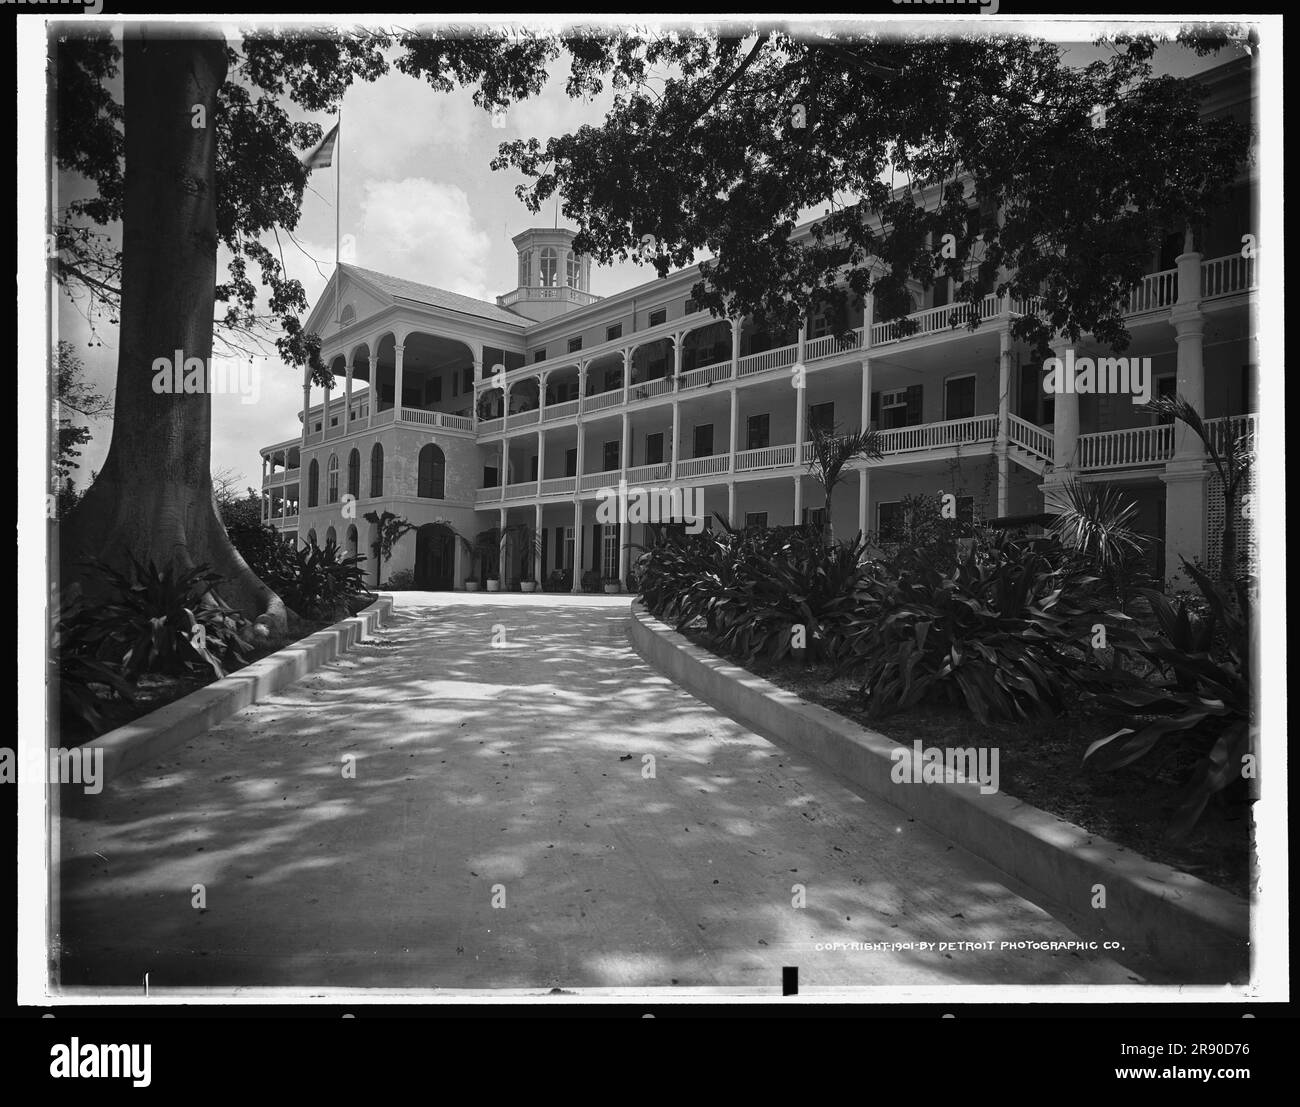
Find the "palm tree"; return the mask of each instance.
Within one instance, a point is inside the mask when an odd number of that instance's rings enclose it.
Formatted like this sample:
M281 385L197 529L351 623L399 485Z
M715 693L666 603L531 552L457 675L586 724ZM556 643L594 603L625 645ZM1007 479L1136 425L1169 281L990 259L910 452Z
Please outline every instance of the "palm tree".
M1147 539L1132 529L1131 524L1138 510L1136 502L1125 498L1116 487L1072 480L1060 486L1056 496L1061 509L1049 529L1066 546L1091 563L1111 584L1122 605L1126 599L1129 579L1137 560L1145 554Z
M1219 583L1229 584L1233 581L1236 565L1237 531L1236 526L1238 495L1255 459L1254 444L1250 432L1237 437L1227 432L1230 424L1221 424L1213 428L1206 425L1200 414L1183 395L1179 394L1172 397L1161 397L1146 405L1147 410L1159 415L1170 417L1186 425L1204 444L1207 455L1214 466L1222 483L1225 514L1218 574Z
M846 466L855 459L878 460L883 457L881 434L873 428L857 431L839 432L836 427L815 423L810 426L812 437L810 444L812 455L807 463L808 471L821 486L824 493L825 522L823 534L827 546L834 542L831 510L834 488L847 477Z

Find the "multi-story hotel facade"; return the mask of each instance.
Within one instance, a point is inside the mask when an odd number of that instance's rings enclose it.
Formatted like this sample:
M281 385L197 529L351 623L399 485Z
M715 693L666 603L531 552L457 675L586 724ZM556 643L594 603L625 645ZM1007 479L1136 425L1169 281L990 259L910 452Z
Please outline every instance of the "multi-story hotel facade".
M824 318L810 317L796 334L767 334L748 319L719 319L696 309L689 296L699 272L690 268L605 298L590 294L590 261L573 253L571 230L529 229L516 236L519 281L494 304L345 264L338 267L306 325L318 335L334 382L317 403L305 374L299 434L262 449L264 518L289 537L337 542L370 559L375 584L406 568L422 589L460 589L472 572L470 554L453 536L524 524L540 538L536 550L499 557L503 588L520 579L527 557L537 581L565 568L576 592L586 572L626 582L635 547L649 542L648 526L602 510L610 488L685 488L736 527L815 521L825 496L810 471L812 426L879 429L884 457L858 463L834 492L830 516L836 535L879 531L908 494L952 492L962 508L989 519L1029 518L1051 508L1055 488L1070 480L1121 485L1139 508L1134 527L1152 538L1152 571L1172 579L1185 558L1215 565L1223 524L1223 491L1198 438L1182 425L1163 422L1122 394L1046 393L1042 361L1011 336L1011 324L1035 303L986 296L974 331L946 280L915 292L914 330L874 318L870 297L858 305L851 340L837 339ZM1256 427L1256 181L1247 165L1212 223L1191 231L1175 227L1124 305L1131 346L1112 352L1088 336L1053 348L1060 356L1150 358L1153 395L1182 394L1226 438ZM1253 119L1255 99L1250 63L1244 59L1207 72L1205 112ZM378 529L363 516L386 512L413 524L381 566L373 556ZM1250 520L1242 520L1241 555L1251 557Z

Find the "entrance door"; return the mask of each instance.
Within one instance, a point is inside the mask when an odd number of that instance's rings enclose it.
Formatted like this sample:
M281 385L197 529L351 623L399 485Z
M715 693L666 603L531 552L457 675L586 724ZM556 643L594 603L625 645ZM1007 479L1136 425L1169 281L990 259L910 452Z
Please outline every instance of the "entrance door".
M454 556L455 552L454 537L450 529L443 524L426 524L417 530L415 573L415 588L422 590L451 590L454 586Z

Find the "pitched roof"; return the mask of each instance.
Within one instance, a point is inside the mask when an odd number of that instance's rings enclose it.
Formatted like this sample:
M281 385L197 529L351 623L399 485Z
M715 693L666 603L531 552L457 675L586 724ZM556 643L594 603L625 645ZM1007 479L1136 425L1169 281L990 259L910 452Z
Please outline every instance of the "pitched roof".
M494 304L450 291L343 263L340 267L344 272L353 272L366 282L393 296L497 322L512 324L521 328L526 327L531 321Z

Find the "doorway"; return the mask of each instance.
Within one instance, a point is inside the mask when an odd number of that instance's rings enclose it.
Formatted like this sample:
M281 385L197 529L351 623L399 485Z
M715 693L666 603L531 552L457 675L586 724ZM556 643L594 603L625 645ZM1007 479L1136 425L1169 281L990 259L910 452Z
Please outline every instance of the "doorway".
M417 530L415 569L415 587L420 590L437 591L448 591L454 588L454 569L455 547L454 534L446 524L435 523L422 526Z

